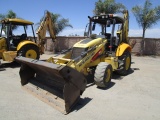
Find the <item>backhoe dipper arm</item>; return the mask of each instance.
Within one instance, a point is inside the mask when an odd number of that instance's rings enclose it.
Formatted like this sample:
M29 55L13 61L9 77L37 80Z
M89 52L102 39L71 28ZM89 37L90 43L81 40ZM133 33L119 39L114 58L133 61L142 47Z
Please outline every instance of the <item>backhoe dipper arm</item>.
M51 15L49 11L46 11L46 12L45 16L40 25L36 33L38 36L40 51L40 53L43 54L44 52L44 48L45 40L44 42L46 35L46 31L48 31L50 35L50 37L51 37L53 42L55 42L56 36L55 37L55 33L54 29L55 31L55 26L53 22L52 21Z
M129 15L127 10L125 10L123 11L124 17L125 22L124 20L123 32L121 33L123 33L122 38L123 36L123 42L128 43L129 42L128 39L129 25Z
M117 36L119 37L120 41L120 43L125 42L123 43L128 43L129 42L128 39L129 25L129 15L127 10L124 10L123 12L124 18L123 16L124 22L120 27L117 32Z

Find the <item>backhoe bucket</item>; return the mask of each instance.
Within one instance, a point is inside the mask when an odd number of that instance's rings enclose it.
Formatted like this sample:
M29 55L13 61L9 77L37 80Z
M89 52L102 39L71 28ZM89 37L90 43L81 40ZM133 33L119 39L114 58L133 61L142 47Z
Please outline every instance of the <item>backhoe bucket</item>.
M69 113L71 109L76 103L85 89L86 87L86 80L83 74L72 68L65 65L60 65L42 61L32 59L23 57L16 57L15 60L20 63L21 63L21 67L19 72L21 80L22 88L23 88L31 93L36 96L43 101L47 103L60 111L65 114Z

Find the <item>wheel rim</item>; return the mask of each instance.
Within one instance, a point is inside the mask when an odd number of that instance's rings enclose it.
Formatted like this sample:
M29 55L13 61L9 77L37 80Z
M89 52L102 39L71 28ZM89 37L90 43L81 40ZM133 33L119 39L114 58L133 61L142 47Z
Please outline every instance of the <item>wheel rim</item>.
M37 58L37 54L35 50L28 50L26 53L25 57L30 58L36 59Z
M106 72L106 76L107 74L105 81L105 82L109 82L111 75L111 70L109 68Z
M130 59L129 55L126 59L125 69L128 70L130 66Z

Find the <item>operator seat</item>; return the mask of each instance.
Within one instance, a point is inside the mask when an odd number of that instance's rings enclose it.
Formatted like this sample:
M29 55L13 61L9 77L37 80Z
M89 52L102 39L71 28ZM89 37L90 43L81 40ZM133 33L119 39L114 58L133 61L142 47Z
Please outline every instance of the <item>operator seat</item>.
M108 42L107 41L106 47L106 51L110 51L110 43L112 39L112 51L115 51L118 46L117 43L117 39L114 35L112 38L110 33L105 33L105 36Z
M27 39L27 34L22 34L20 37L21 41Z
M105 36L107 40L110 40L111 38L111 34L109 33L105 33Z
M27 34L22 34L21 36L17 36L13 39L13 43L12 41L14 47L17 47L20 42L26 39L27 39Z

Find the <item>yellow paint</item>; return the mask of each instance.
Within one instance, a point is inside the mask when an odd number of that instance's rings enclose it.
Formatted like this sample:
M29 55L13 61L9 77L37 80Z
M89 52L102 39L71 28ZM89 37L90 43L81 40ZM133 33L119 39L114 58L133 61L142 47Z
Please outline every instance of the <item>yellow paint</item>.
M25 41L20 42L17 47L17 51L21 49L21 47L23 47L25 45L29 44L33 44L37 46L37 44L32 41L27 40L23 40Z
M3 53L3 59L4 61L8 61L11 62L15 60L13 59L17 56L17 52L15 51L6 51L4 52Z
M129 68L131 60L129 56L126 58L126 61L125 66L126 64L125 69L128 70Z
M109 69L107 69L106 74L107 75L105 81L108 82L109 82L111 75L111 70Z
M118 64L117 59L116 57L106 57L105 59L105 63L106 61L109 65L110 63L113 69L113 71L117 69L118 68Z
M4 37L0 37L0 58L3 58L3 52L7 50L6 39Z
M92 47L92 46L100 44L104 42L105 42L106 44L107 40L105 40L102 38L96 38L98 39L91 40L91 41L87 43L83 43L82 41L86 40L84 39L80 41L73 45L75 46L72 47L76 47L83 48ZM85 38L88 39L90 38Z
M125 52L123 51L127 50L131 52L131 46L125 43L123 43L119 45L116 52L116 56L120 56Z
M0 21L2 23L8 23L13 22L17 24L18 25L19 24L21 24L24 25L22 24L31 25L34 23L26 20L15 18L10 19L6 18L6 19Z
M35 51L31 49L27 51L25 55L25 57L35 59L37 58L37 54L36 51Z

